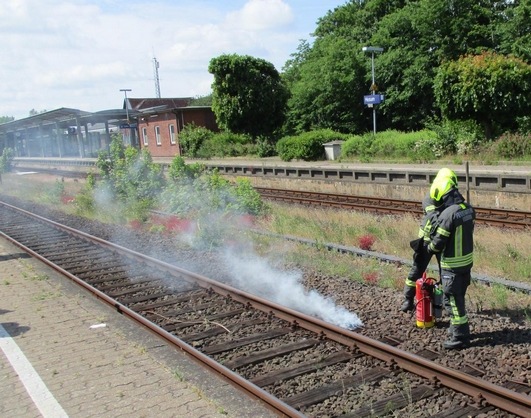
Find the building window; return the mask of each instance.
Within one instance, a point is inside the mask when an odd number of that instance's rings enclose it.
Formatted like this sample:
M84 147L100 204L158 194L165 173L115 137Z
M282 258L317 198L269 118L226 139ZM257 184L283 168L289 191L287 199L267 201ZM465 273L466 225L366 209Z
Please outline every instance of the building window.
M148 144L148 139L147 128L145 127L142 128L143 143L146 147Z
M170 124L169 126L170 144L175 145L176 143L175 126L176 125Z
M156 139L156 143L159 147L161 145L161 141L160 128L159 126L155 126L155 133Z

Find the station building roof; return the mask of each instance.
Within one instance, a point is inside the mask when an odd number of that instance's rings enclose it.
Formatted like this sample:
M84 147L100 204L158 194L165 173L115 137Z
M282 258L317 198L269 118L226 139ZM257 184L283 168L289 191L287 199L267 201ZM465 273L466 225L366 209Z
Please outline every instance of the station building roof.
M69 108L64 107L30 116L29 117L0 124L0 135L13 132L50 125L56 126L60 128L65 128L78 125L108 123L112 125L118 126L143 114L151 114L162 111L181 110L188 108L201 108L210 106L189 106L193 99L190 97L182 98L129 98L125 100L121 109L110 109L93 112L89 112L77 109Z
M82 125L89 123L94 124L107 122L118 125L122 122L127 120L127 115L133 117L140 112L131 111L127 112L123 109L112 109L95 112L90 112L69 108L60 108L54 110L41 113L29 117L0 124L0 134L12 132L49 125L54 125L60 128L66 128L70 126L75 126L78 122Z

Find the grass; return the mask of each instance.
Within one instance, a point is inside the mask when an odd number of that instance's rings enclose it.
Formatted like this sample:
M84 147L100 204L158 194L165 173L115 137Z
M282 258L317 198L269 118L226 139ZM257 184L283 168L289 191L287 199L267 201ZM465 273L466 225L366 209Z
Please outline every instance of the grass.
M408 242L417 236L419 220L412 216L375 216L359 212L280 205L272 202L270 214L258 221L258 226L268 231L280 234L298 236L321 244L330 243L356 247L370 244L370 250L410 260L412 255ZM309 267L326 275L343 277L401 291L409 266L397 266L372 259L356 257L329 252L322 245L315 248L289 243L280 244L280 239L253 236L255 247L260 251L269 252L273 246L282 254L286 262ZM473 273L531 284L531 258L528 250L531 246L531 235L528 231L506 230L478 225L475 232L475 262ZM49 196L59 188L53 176L17 176L9 173L0 187L0 192L23 198L30 198L35 202L48 204L69 213L75 213L75 206L61 201L50 202ZM529 318L531 310L531 296L494 286L490 288L480 285L472 285L468 293L475 308L508 309L523 310ZM64 179L64 193L74 196L82 190L81 182ZM95 218L104 222L111 222L112 218L105 214L95 213ZM114 217L119 216L118 211L114 211Z
M179 370L178 369L174 369L172 373L174 377L177 381L182 382L185 380L184 377L183 373Z
M49 279L49 278L46 274L42 273L37 273L34 266L26 262L22 261L21 263L27 271L23 271L22 274L23 277L29 280L36 281L45 281Z
M32 297L33 300L36 301L43 301L56 298L60 296L61 295L55 292L48 292L44 291Z
M413 217L381 216L377 217L363 213L288 206L273 203L271 215L260 222L261 227L275 233L298 236L323 243L327 242L356 247L360 246L360 239L369 234L376 238L370 248L375 251L407 259L412 257L409 241L416 236L419 221ZM531 235L528 231L510 230L478 226L475 232L475 260L474 273L494 277L498 277L517 282L531 283L531 260L526 249L531 248ZM311 248L300 245L288 251L284 247L281 251L289 262L309 267L323 274L342 277L401 291L406 277L409 270L409 266L397 266L372 259L349 256L327 251L319 247ZM519 312L529 321L531 309L531 296L521 292L514 292L500 285L489 287L479 284L473 284L467 293L470 306L478 312L484 309L503 311L512 310ZM431 272L437 278L438 272Z
M419 220L411 216L400 217L394 216L375 216L364 213L288 206L276 204L272 204L272 214L260 222L261 227L275 233L293 235L317 241L357 247L370 235L375 238L371 245L371 250L411 260L412 253L409 244L410 240L416 238ZM506 230L478 225L475 232L475 260L474 273L531 284L531 258L528 254L531 247L531 235L528 231Z

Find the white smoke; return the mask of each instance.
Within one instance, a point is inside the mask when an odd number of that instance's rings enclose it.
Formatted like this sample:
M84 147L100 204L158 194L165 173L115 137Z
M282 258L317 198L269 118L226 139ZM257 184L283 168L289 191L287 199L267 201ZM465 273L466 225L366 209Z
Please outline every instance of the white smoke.
M346 329L353 329L363 326L362 322L356 314L336 304L333 299L325 297L315 290L306 290L302 283L302 273L298 271L287 271L274 267L271 261L252 252L252 242L246 239L238 212L230 213L231 203L234 198L234 194L219 189L214 192L202 188L180 185L180 198L186 197L186 205L190 206L189 215L190 227L185 231L176 232L176 238L190 247L202 250L210 251L216 248L230 248L221 252L221 261L226 265L213 267L223 281L229 281L231 285L247 292ZM119 205L108 186L101 185L94 192L95 205L107 212L116 206L116 212L120 214ZM200 273L206 267L198 265L198 260L175 260L174 264ZM231 241L238 244L232 248L225 245ZM156 257L157 250L155 246L151 249ZM164 207L164 202L160 201L160 207ZM225 206L219 203L225 201Z
M223 257L235 286L242 290L256 295L311 316L317 317L325 321L346 329L353 329L363 326L362 322L357 315L339 306L331 299L325 297L314 290L307 291L302 284L302 273L298 271L286 271L275 268L265 259L249 251L237 253L230 249L223 252Z

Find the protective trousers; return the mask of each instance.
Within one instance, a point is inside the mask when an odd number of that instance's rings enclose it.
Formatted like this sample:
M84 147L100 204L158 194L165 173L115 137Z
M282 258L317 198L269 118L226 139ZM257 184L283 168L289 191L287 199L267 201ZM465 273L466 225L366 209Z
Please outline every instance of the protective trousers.
M405 283L404 290L404 297L407 299L413 299L415 295L416 280L422 277L423 274L426 270L430 262L432 255L427 251L427 247L424 243L422 237L417 240L411 241L410 246L414 250L413 259L413 264Z
M464 273L456 273L446 270L442 270L443 302L446 310L450 316L450 329L454 337L460 340L467 339L470 334L468 318L466 314L465 303L465 297L467 289L470 284L471 278L470 272Z

